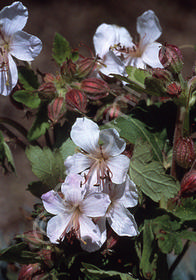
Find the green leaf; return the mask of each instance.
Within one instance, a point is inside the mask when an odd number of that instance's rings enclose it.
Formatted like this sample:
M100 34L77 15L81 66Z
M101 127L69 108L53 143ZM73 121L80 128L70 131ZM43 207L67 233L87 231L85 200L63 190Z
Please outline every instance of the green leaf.
M37 139L41 136L45 134L46 130L50 127L50 125L48 121L48 114L47 107L47 103L45 104L41 104L38 111L36 115L36 118L32 126L28 132L28 133L27 137L29 141L32 141Z
M16 244L9 247L0 251L0 260L3 260L9 262L9 263L14 262L25 264L34 263L36 263L42 259L35 253L29 251L29 249L28 245L22 242L20 243Z
M29 68L23 66L19 66L18 69L18 73L19 81L23 86L25 90L27 90L31 91L37 89L39 86L38 79L34 72L34 71Z
M181 219L182 222L187 221L196 220L196 199L190 198L182 198L181 200L181 204L177 206L172 210L169 210L173 213L172 214Z
M58 150L52 151L47 147L44 147L43 150L39 147L37 146L31 146L26 149L26 154L31 164L33 173L37 176L42 183L52 188L54 188L57 184L63 180L64 180L65 176L64 171L65 173L64 161L59 151Z
M27 190L29 191L35 196L39 198L41 197L41 195L51 190L52 188L52 186L49 186L45 184L40 181L36 181L34 182L30 182L32 183L28 184L28 186Z
M10 149L6 142L5 141L2 133L0 130L0 166L1 164L6 173L8 170L7 166L6 168L6 163L7 161L8 165L11 169L11 171L15 172L15 166L14 161L11 150Z
M126 69L127 75L128 73L128 78L133 82L140 86L141 87L145 89L145 85L144 85L146 77L150 77L152 75L146 70L141 69L131 66L127 66Z
M164 84L160 79L153 77L147 77L145 80L145 84L146 92L149 92L147 93L153 96L168 96L167 91Z
M131 159L130 166L130 175L132 179L141 191L151 198L153 201L157 202L164 198L166 199L173 198L177 193L179 189L179 185L172 176L165 174L165 170L163 166L160 162L153 160L151 149L150 145L145 142L139 141L137 145L135 146L133 155Z
M56 33L53 45L53 53L52 55L56 62L61 65L66 59L70 58L71 54L71 49L69 43L63 36L58 33Z
M144 221L143 238L143 246L142 255L140 263L140 269L141 269L143 274L146 279L156 279L156 273L158 256L155 251L156 247L155 243L154 242L154 235L151 226L151 222L150 220L146 220Z
M162 151L157 140L157 133L155 136L153 133L148 130L146 124L145 124L137 119L133 118L132 116L128 116L124 115L123 117L118 118L114 121L108 124L107 126L110 126L116 128L119 132L120 136L127 140L131 143L135 144L138 139L141 139L147 142L150 146L154 155L156 160L162 162Z
M28 90L18 90L20 91L16 91L13 95L14 100L23 104L32 109L34 109L38 108L41 102L40 98L39 97L37 92L33 92Z
M61 154L63 159L65 160L68 156L73 155L76 151L77 146L74 143L69 137L62 145L59 150Z
M86 263L82 263L84 270L82 267L81 271L88 277L88 279L100 280L98 279L113 279L111 278L115 277L115 279L128 280L138 280L134 278L130 275L130 274L118 272L119 271L106 271L99 268L94 265Z

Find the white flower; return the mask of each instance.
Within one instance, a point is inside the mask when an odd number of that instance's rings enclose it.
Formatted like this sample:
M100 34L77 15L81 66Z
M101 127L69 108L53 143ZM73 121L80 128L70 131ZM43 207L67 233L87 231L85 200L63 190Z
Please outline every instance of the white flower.
M100 131L98 125L92 121L86 118L77 118L77 119L71 130L71 138L76 145L80 147L80 151L72 156L68 157L65 161L65 166L67 169L67 173L82 173L90 185L102 186L104 179L109 178L113 182L117 184L121 184L125 181L130 161L128 157L121 154L125 149L126 145L125 141L119 137L119 135L116 129L105 129Z
M138 195L136 187L133 181L130 180L128 174L127 177L126 181L122 184L118 185L109 183L105 186L104 192L106 192L110 197L111 202L106 213L106 218L110 226L117 235L122 236L128 236L130 237L135 236L138 234L138 230L136 222L133 215L131 214L127 208L136 206L138 202Z
M4 7L0 12L0 94L5 95L9 95L12 90L16 84L18 79L18 74L16 65L12 57L13 56L20 60L27 61L32 61L40 52L42 48L42 44L40 39L23 31L22 30L26 24L28 16L28 12L26 7L20 2L14 2L12 5Z
M42 195L43 204L47 212L56 215L48 221L47 228L47 235L52 243L58 243L59 241L64 239L65 235L72 231L81 242L82 247L87 251L94 251L99 249L102 245L105 240L101 241L101 233L99 227L91 219L104 216L110 202L108 194L101 193L89 192L88 186L81 186L82 177L77 174L71 174L73 175L68 175L65 181L61 187L61 191L63 195L63 198L56 192L52 190Z
M153 11L149 10L144 12L141 16L137 18L137 31L140 35L140 39L138 44L133 44L132 38L127 30L123 27L102 23L97 29L93 38L94 45L97 56L98 55L102 58L107 67L103 67L99 70L107 75L111 73L118 74L125 74L125 66L133 66L144 69L147 65L154 68L163 68L162 64L160 63L158 55L161 46L162 45L154 41L159 38L162 33L158 18L156 16Z

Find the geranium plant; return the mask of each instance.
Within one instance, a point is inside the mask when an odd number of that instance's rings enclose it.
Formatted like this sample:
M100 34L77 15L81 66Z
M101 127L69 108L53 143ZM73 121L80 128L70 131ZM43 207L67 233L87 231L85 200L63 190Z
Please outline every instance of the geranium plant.
M27 190L39 199L32 212L32 230L15 236L11 245L0 251L0 260L18 264L18 280L53 279L116 279L159 280L172 279L172 275L191 243L196 241L195 223L196 217L196 201L195 140L193 136L195 128L196 75L194 71L187 80L182 75L184 61L180 50L177 46L155 42L161 34L161 27L155 13L150 9L137 18L138 42L133 42L129 32L123 27L103 23L96 29L93 39L96 54L83 57L81 49L72 49L68 41L59 33L55 33L52 55L58 70L53 73L43 73L32 69L30 64L22 63L17 60L30 61L40 54L42 43L38 38L23 31L28 15L27 8L20 2L15 2L1 10L0 15L0 93L24 110L26 116L35 115L33 123L27 131L20 122L1 115L0 150L0 164L4 172L14 172L17 167L8 144L10 138L25 149L25 153L31 165L33 173L37 176L37 181L29 182ZM171 265L168 260L171 251L177 257ZM16 129L22 137L15 135Z

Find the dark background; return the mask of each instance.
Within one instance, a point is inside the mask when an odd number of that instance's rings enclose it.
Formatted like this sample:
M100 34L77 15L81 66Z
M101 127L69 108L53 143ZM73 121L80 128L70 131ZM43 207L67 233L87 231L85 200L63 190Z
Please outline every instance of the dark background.
M103 22L120 25L126 27L130 32L133 38L137 39L136 26L136 18L148 9L152 9L158 17L163 30L162 35L158 41L162 43L166 42L180 46L185 45L196 45L196 1L188 0L185 1L181 0L144 1L136 0L74 0L70 1L66 0L62 1L54 0L25 0L21 2L28 8L29 14L29 18L24 31L37 36L43 41L43 49L41 53L32 64L33 68L45 72L50 72L55 73L56 69L51 57L52 44L55 32L58 32L68 40L72 46L77 48L79 43L83 42L93 50L92 38L97 26ZM29 217L33 204L35 200L30 193L24 191L28 183L36 179L32 173L28 162L22 149L14 145L11 145L17 169L17 176L0 174L0 234L1 232L0 247L4 246L15 233L21 232L31 226L31 221ZM18 119L18 121L28 127L24 117L24 112L18 112L10 103L8 97L0 96L0 116L6 116L13 119ZM184 75L189 76L192 72L192 68L196 58L196 52L191 48L186 48L182 50L185 61ZM0 1L0 9L7 5L11 5L12 1Z

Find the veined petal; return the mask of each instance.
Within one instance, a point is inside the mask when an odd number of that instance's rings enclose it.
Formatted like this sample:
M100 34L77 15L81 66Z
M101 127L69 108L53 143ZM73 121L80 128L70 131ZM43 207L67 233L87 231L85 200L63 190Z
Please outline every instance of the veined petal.
M65 215L58 215L54 217L53 217L48 221L47 226L47 235L51 242L54 243L58 243L58 241L61 237L63 239L64 235L63 237L62 235L67 227L70 221L70 217L72 216L68 215L64 214Z
M96 54L97 54L102 58L107 54L111 47L119 43L126 47L130 46L132 39L129 33L126 28L117 26L118 25L114 25L103 23L97 29L93 38L94 46Z
M126 179L126 177L129 166L130 161L128 157L124 155L117 155L119 156L111 157L109 158L107 162L107 166L108 166L111 172L111 179L113 183L118 184L122 184Z
M66 177L66 178L64 182L61 186L61 192L65 195L66 195L67 189L74 188L78 188L79 185L81 189L81 182L83 181L83 177L81 175L73 173L72 173L70 174Z
M147 45L142 55L142 58L145 63L153 68L163 68L163 66L160 61L159 58L159 51L162 45L159 43L155 42L151 44L149 44Z
M128 236L130 237L135 236L138 234L138 230L137 225L133 216L128 210L119 203L116 203L114 207L107 213L107 220L112 229L120 236Z
M84 117L85 118L78 118L72 127L70 136L74 143L85 151L89 153L90 153L98 149L99 131L100 133L98 125L89 119Z
M64 164L66 168L66 172L67 174L72 173L79 173L84 171L90 167L92 163L92 162L89 157L81 153L77 153L72 156L70 156L65 160Z
M81 206L81 210L86 216L93 217L100 217L104 216L111 201L110 200L108 195L103 193L90 193L83 201L82 205Z
M103 147L102 145L103 151L103 153L108 155L111 156L115 156L121 154L125 149L126 145L125 141L121 138L117 130L115 129L109 128L111 129L105 129L100 131L100 138L99 138L103 143Z
M33 35L31 35L27 33L22 31L18 31L13 35L12 40L10 44L10 53L18 59L20 60L27 61L31 61L40 53L42 48L42 44L41 40L37 37Z
M9 95L17 83L18 79L18 74L17 67L13 59L9 53L8 56L8 63L7 67L3 67L0 72L0 94L4 95L5 96Z
M128 175L127 174L127 178L125 182L125 189L123 195L120 199L119 201L124 207L129 208L136 206L138 203L138 192L135 183L131 180L130 179Z
M64 213L65 208L62 202L62 200L58 194L58 193L52 190L42 195L41 198L43 202L44 207L46 210L48 212L55 215L60 213Z
M105 66L102 66L99 70L104 74L108 76L111 74L118 74L120 75L124 73L125 67L123 63L119 57L115 55L112 51L108 51L106 55L104 56L103 61L103 62Z
M158 19L154 12L151 10L147 10L149 11L144 12L141 16L137 18L137 31L140 35L140 39L142 40L142 44L143 46L153 42L160 37L161 33L162 33L162 29L161 27Z
M28 11L26 7L20 2L18 1L19 2L14 2L12 5L4 7L0 12L0 24L1 30L6 37L10 37L11 36L16 32L22 30L26 24L28 17Z
M117 200L120 200L124 193L125 189L126 181L121 184L116 184L109 182L105 184L104 185L104 193L105 191L108 195L109 194L111 201L113 202Z

